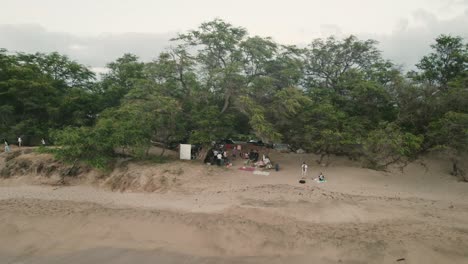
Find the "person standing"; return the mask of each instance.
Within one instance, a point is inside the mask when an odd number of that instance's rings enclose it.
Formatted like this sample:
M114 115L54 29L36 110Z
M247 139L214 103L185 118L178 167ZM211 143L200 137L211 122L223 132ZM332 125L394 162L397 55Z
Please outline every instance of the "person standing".
M22 148L21 147L22 145L22 141L21 137L18 137L18 147Z
M229 163L228 154L226 150L224 150L223 153L223 159L224 163Z
M10 148L8 143L5 139L4 143L5 145L5 146L4 150L5 148L5 152L10 152Z
M46 144L46 143L43 137L41 140L42 147L43 146L47 145Z
M304 161L301 166L302 175L303 177L307 176L307 172L308 166L305 162L306 161Z
M218 166L220 166L224 165L223 162L223 155L220 153L218 153L217 156L217 160Z
M232 156L235 161L237 154L237 151L238 153L237 147L234 147L232 151Z

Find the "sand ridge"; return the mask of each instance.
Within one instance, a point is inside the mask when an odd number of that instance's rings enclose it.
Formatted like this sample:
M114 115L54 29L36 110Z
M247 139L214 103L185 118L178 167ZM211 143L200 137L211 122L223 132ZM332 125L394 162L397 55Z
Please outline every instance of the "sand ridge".
M112 193L104 181L87 184L72 184L68 186L57 186L18 184L12 178L0 182L0 263L126 263L135 261L144 263L468 263L468 185L457 181L446 172L439 162L430 163L428 171L417 164L410 165L405 172L378 172L360 168L338 158L328 168L312 163L310 172L324 171L328 181L323 185L309 179L305 185L297 183L299 169L295 165L301 158L313 160L314 156L278 153L272 155L283 164L281 172L272 172L270 176L255 175L238 170L217 168L195 163L174 163L154 169L150 166L131 165L124 171L135 180L144 177L177 177L178 183L146 193L133 181L135 187Z

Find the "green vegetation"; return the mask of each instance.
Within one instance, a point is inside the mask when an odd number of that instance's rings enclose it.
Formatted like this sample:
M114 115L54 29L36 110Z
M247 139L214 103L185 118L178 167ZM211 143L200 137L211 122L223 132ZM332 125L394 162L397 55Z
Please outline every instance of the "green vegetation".
M203 24L199 28L179 35L171 41L172 48L160 54L153 62L141 62L135 55L127 54L107 65L110 70L99 79L86 67L60 54L13 54L0 49L0 136L14 142L16 137L23 136L25 144L39 144L41 137L60 147L55 150L58 157L71 162L82 160L98 167L104 167L119 153L142 159L146 158L150 146L155 142L164 146L180 141L206 144L221 138L255 136L265 142L285 142L308 151L321 154L323 158L332 154L346 155L354 159L362 159L367 166L381 170L390 164L409 161L421 153L436 149L442 149L451 153L454 174L462 174L459 157L468 152L468 46L461 37L442 35L431 45L433 52L423 57L416 67L416 71L402 72L397 65L383 58L375 40L360 40L353 36L340 40L335 38L317 39L305 48L282 45L269 38L250 36L246 30L217 19Z

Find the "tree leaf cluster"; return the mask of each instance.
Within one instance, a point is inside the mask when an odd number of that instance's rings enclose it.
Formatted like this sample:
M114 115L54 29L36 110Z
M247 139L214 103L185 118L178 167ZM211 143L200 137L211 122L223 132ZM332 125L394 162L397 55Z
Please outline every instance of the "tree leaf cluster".
M188 142L206 145L223 138L245 139L254 138L273 143L283 142L321 155L322 159L332 154L348 156L353 159L362 159L367 166L382 169L391 164L409 161L421 153L441 148L449 149L458 157L467 152L468 76L468 46L460 36L440 35L431 46L432 52L420 59L415 71L403 72L399 66L384 58L375 40L361 40L356 37L317 39L304 48L281 44L268 37L251 36L245 28L235 26L223 20L216 19L201 24L198 28L180 34L172 40L168 49L149 62L144 62L132 54L126 54L107 65L108 71L99 78L87 67L57 53L45 54L12 54L5 50L0 50L0 129L3 138L11 141L20 136L27 138L26 144L37 144L40 138L48 138L58 145L61 157L68 160L86 160L102 166L117 155L128 155L138 158L145 157L152 145L169 147L179 142Z

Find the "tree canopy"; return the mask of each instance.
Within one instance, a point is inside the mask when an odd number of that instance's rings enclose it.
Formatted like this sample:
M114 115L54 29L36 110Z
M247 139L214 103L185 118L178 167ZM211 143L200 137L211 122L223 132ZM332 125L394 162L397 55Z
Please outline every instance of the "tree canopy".
M249 35L248 30L218 19L201 24L197 29L182 33L171 40L170 48L154 57L154 61L144 62L132 54L126 54L107 65L108 72L97 78L89 68L58 53L42 54L11 53L0 49L0 135L8 141L22 135L26 144L37 144L42 137L63 146L61 156L69 160L87 160L100 166L113 158L118 148L136 157L144 156L148 148L156 142L166 147L175 142L188 142L204 144L223 138L243 138L254 137L270 143L284 142L325 157L333 154L346 155L354 159L364 159L367 166L382 168L395 162L407 161L424 152L443 147L461 155L468 152L466 116L468 112L468 44L459 36L440 35L431 46L432 51L417 63L414 71L404 72L396 65L383 57L374 39L362 40L356 37L317 39L304 48L277 43L272 38ZM462 173L458 165L456 173Z

